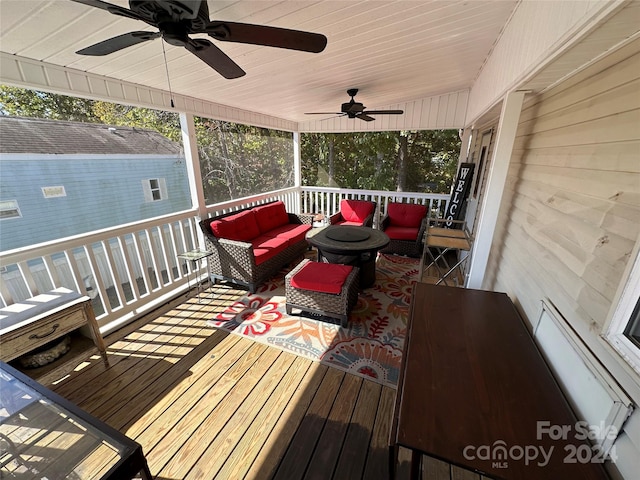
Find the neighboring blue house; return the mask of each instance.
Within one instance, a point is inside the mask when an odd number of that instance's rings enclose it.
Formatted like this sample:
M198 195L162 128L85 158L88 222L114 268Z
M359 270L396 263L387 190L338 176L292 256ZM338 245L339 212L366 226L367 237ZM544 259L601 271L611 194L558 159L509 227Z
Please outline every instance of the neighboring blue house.
M106 125L0 116L0 251L4 251L150 218L192 208L185 160L180 145L153 131L127 127L112 127Z

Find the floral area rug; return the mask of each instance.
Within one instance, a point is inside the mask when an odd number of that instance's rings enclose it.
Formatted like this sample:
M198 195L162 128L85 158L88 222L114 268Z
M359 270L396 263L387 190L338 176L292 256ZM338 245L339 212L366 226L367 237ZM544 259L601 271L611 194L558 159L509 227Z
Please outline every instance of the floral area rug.
M324 317L296 314L288 315L285 310L284 279L286 269L261 286L255 294L247 294L207 322L210 326L228 331L251 339L378 382L395 388L397 384L406 331L410 300L418 272L418 260L399 256L379 254L376 266L376 281L373 287L360 291L358 302L350 314L348 328L341 327L339 321Z

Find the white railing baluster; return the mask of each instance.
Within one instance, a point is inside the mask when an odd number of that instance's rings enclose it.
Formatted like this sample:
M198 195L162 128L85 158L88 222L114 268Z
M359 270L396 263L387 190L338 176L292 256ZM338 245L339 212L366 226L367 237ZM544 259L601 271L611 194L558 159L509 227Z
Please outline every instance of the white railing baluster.
M170 284L181 277L178 271L179 267L177 265L177 258L176 245L175 245L171 230L172 229L171 224L166 224L158 228L159 229L162 251L164 256L166 268ZM174 276L174 269L176 270L176 274Z
M141 294L141 298L150 294L152 290L152 282L149 271L149 264L145 256L145 251L141 239L141 235L144 234L146 239L146 232L141 231L133 233L133 237L137 258L140 264L142 272L142 276L146 290L144 294L145 295Z
M40 293L36 285L27 262L28 261L18 262L18 267L23 280L29 292L29 296L34 296Z
M54 288L62 286L58 273L51 255L46 255L42 257L47 271L50 278L53 284Z
M123 261L128 270L130 286L132 291L133 299L131 303L135 302L141 298L141 295L138 286L137 280L138 276L137 275L136 268L132 260L129 249L129 245L127 241L129 234L122 237L122 251ZM135 250L135 243L132 238L132 246Z
M163 281L161 265L159 262L160 258L157 247L155 237L154 239L153 230L157 229L153 226L153 229L145 229L146 238L148 249L147 253L149 254L150 259L153 266L153 271L157 281L157 288L151 290L154 291L160 289L165 285L164 281Z
M119 308L123 308L127 303L126 296L123 287L123 283L127 279L122 277L117 266L118 263L114 254L110 241L105 241L103 245L104 250L109 261L110 273L114 282L114 288L119 301ZM116 248L121 248L120 238L116 236Z
M107 291L108 286L114 281L104 276L102 271L100 268L93 244L90 244L85 250L87 266L94 278L103 305L107 314L111 313L113 311Z

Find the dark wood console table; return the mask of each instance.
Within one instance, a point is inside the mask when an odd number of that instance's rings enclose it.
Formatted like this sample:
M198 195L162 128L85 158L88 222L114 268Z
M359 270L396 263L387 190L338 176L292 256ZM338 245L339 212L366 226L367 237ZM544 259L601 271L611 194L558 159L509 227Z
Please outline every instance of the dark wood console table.
M532 479L604 479L608 478L596 451L580 437L576 427L577 420L552 375L522 319L506 294L417 283L414 291L390 440L390 468L393 479L399 446L413 450L412 471L415 479L419 470L419 460L423 454L496 478L525 480ZM553 439L549 428L566 428L566 438ZM550 452L546 461L541 451ZM571 455L579 449L582 456Z

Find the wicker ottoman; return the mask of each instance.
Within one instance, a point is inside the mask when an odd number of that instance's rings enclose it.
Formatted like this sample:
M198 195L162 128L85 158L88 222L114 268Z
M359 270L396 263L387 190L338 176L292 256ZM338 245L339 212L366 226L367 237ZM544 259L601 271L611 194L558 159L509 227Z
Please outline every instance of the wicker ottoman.
M343 327L347 327L349 311L355 306L358 297L359 273L358 267L335 264L315 262L306 259L301 262L290 272L285 277L286 310L289 315L294 307L303 311L339 319Z

